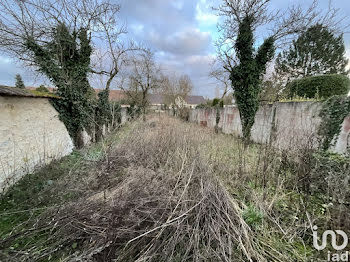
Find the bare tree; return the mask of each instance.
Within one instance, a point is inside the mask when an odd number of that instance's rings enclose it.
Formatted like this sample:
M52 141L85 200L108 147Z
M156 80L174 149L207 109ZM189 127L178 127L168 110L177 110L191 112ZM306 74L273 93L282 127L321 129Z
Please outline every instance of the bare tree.
M117 22L115 18L120 9L119 5L111 3L107 0L102 1L94 0L28 0L24 1L20 0L0 0L0 47L1 51L24 62L28 65L35 66L35 60L32 53L27 51L26 42L29 38L42 45L48 44L52 38L54 33L54 29L59 24L63 24L68 28L70 32L78 32L82 27L89 32L90 38L97 37L103 29L103 25L108 25L112 26Z
M229 77L229 73L226 69L225 71L224 65L220 60L216 60L213 64L210 72L209 73L209 77L213 78L219 85L219 87L222 91L221 100L224 100L225 97L229 92L231 85Z
M159 91L159 93L163 96L164 102L168 105L176 106L175 105L175 101L177 97L180 97L185 100L187 96L191 93L193 88L193 84L191 78L187 75L186 74L178 76L178 75L174 73L175 74L169 75L164 75L162 76L161 87Z
M171 105L175 103L175 101L177 94L177 77L174 73L173 75L162 75L162 79L160 89L158 89L158 93L161 95L162 95L164 103L167 105Z
M178 94L184 98L185 98L191 93L193 88L193 84L192 81L188 75L184 74L185 75L181 75L178 80Z
M145 120L146 110L149 103L148 94L160 87L162 78L161 77L161 72L159 66L155 63L152 52L148 50L148 51L143 52L132 56L129 61L128 76L127 75L128 83L126 87L122 85L121 87L126 93L130 100L135 104L141 109L143 115L143 119Z
M28 65L32 66L36 66L32 52L28 52L26 45L26 41L30 38L39 44L46 45L53 37L53 29L59 24L63 24L72 32L76 32L83 28L88 30L90 39L94 44L94 52L92 56L91 73L98 74L103 80L105 88L109 89L112 82L119 72L121 67L125 64L126 55L128 52L142 49L131 40L127 45L120 39L127 33L125 24L121 24L117 17L120 10L120 5L112 3L108 0L28 0L24 1L18 0L2 0L0 3L1 14L0 12L0 50L8 55L16 58Z
M99 39L103 42L102 46L94 55L94 62L92 66L92 73L102 76L105 80L105 89L109 90L112 82L117 76L123 66L125 66L128 64L128 60L130 53L137 52L147 52L147 50L133 41L126 43L122 39L123 35L127 34L127 29L125 24L119 26L114 17L109 17L107 13L102 16L98 20L101 27L101 31L99 35Z

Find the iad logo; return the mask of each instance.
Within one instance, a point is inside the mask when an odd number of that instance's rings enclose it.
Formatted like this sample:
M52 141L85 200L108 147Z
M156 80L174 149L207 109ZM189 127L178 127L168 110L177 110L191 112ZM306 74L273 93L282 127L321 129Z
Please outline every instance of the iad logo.
M331 244L333 248L334 249L338 251L342 250L346 248L348 244L348 237L344 231L340 230L327 230L322 234L322 238L321 245L319 245L318 241L318 237L317 226L312 227L313 235L313 244L315 248L316 249L320 251L321 250L325 249L327 245L327 239L328 235L331 236ZM346 252L341 254L336 253L332 254L329 250L328 255L328 261L349 261L349 253L347 250ZM344 242L340 245L337 244L337 234L341 236Z

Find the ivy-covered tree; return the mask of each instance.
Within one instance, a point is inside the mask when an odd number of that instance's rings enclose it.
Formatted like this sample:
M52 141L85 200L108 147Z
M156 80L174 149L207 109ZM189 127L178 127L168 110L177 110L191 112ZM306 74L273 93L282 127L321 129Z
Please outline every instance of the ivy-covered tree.
M77 31L70 32L67 26L61 22L53 30L53 37L51 41L46 44L41 45L32 38L28 38L26 42L26 46L33 54L35 63L38 67L40 72L47 76L57 88L56 94L61 98L53 100L53 104L60 114L60 118L65 124L68 130L75 141L76 145L81 146L77 136L78 132L84 128L88 128L92 121L92 117L94 108L92 103L94 95L93 90L90 86L88 80L88 73L90 70L90 58L92 51L87 31L84 27Z
M256 51L254 45L253 24L255 19L251 16L246 16L243 20L239 27L237 39L235 44L235 48L239 62L236 66L233 67L230 78L232 82L232 86L234 89L234 94L240 114L243 136L246 140L250 138L251 129L254 123L256 113L259 107L259 97L261 90L261 79L266 70L266 65L273 57L275 48L274 47L274 41L273 37L268 37Z
M317 24L307 29L305 32L301 33L297 40L293 41L289 49L280 53L277 58L275 68L277 73L285 79L285 81L297 79L302 77L325 74L347 74L348 72L346 68L348 61L345 57L345 48L342 34L337 36L330 30L321 24Z
M274 46L279 47L284 46L292 39L307 28L321 21L329 26L330 28L339 29L340 23L343 17L338 17L337 11L330 6L328 11L322 12L318 11L317 1L313 1L311 5L307 8L305 4L293 5L289 5L284 9L279 9L272 5L272 0L221 0L221 5L216 9L219 15L223 18L218 26L221 34L217 42L217 56L224 69L229 73L235 98L241 115L243 134L247 140L250 136L250 130L254 123L254 118L258 108L258 98L261 91L261 78L265 71L267 62L271 60L274 54ZM255 43L262 43L258 49Z
M15 77L15 86L16 88L25 89L25 86L23 81L21 75L17 74Z
M97 140L99 140L102 136L103 126L107 125L110 121L112 117L111 112L111 105L109 102L109 89L104 89L97 94L98 98L95 115L96 115L97 133Z

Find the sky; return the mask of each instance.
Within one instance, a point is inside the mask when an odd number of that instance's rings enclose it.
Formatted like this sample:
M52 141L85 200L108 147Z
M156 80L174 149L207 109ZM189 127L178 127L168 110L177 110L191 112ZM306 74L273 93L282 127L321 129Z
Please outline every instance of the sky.
M217 28L218 18L212 8L220 4L222 0L118 0L121 6L121 10L119 15L120 21L126 24L129 38L134 40L150 48L155 54L155 58L165 73L189 74L195 87L191 94L200 95L211 98L215 96L215 88L220 85L209 77L209 72L216 55L215 50L215 42L219 36ZM38 77L13 59L0 53L0 84L7 85L14 85L15 74L21 74L26 85L29 86L38 86L43 83L49 85L48 81L42 78ZM299 2L306 6L310 4L312 0L272 0L271 5L272 8L286 8L291 4ZM339 9L340 15L350 17L350 0L333 0L333 6ZM344 40L347 52L347 57L350 58L350 32L344 34ZM320 8L325 10L328 6L328 0L319 0Z

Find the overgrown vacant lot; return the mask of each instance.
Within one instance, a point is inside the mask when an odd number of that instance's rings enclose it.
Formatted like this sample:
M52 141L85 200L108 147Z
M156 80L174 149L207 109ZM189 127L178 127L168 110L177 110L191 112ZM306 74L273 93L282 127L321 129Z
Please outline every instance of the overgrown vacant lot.
M326 256L313 248L310 226L315 224L322 228L349 228L347 217L349 190L344 178L349 175L348 160L338 156L317 154L304 146L283 152L275 150L266 145L244 145L240 140L228 135L215 134L212 130L163 116L149 116L147 122L137 121L128 124L108 137L105 141L73 154L38 171L25 177L0 199L0 261L308 261Z

